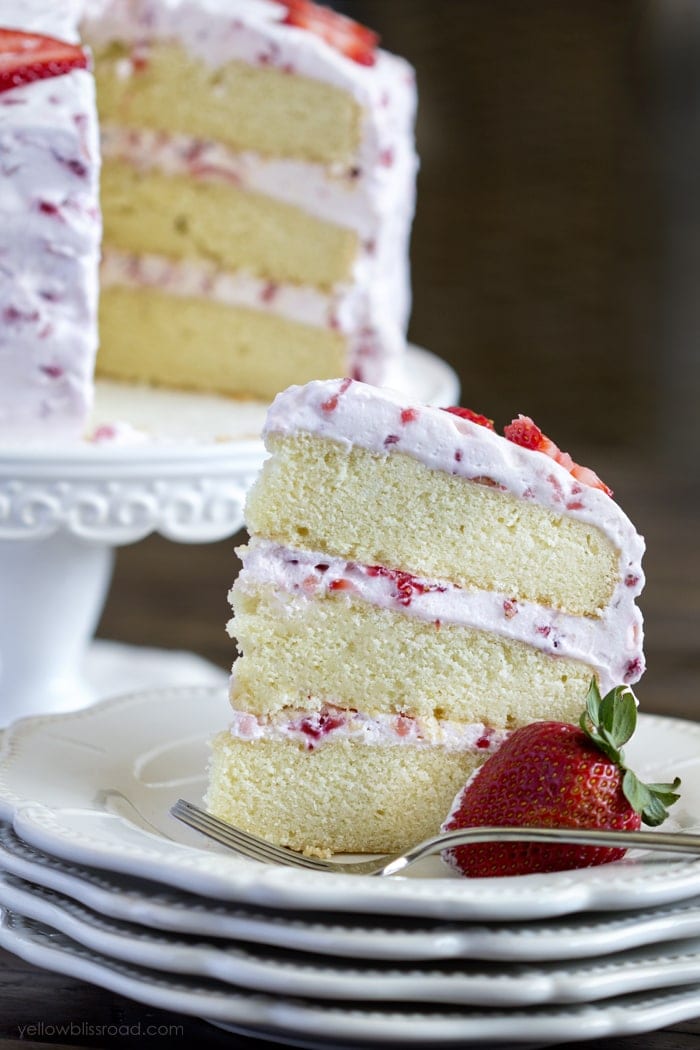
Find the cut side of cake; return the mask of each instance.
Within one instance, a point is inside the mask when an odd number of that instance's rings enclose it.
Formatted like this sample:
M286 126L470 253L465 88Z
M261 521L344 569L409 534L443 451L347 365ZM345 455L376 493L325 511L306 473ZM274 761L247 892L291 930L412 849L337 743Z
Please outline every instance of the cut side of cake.
M281 388L310 379L349 375L379 384L392 380L401 359L410 304L408 242L413 212L416 165L413 134L416 96L414 74L408 63L379 49L374 34L341 15L302 0L87 0L82 31L94 50L103 157L102 196L104 239L101 278L99 375L116 379L270 400Z
M21 29L26 14L4 1L0 5L0 228L0 443L81 437L91 405L97 337L96 329L99 249L101 227L98 196L99 156L94 84L87 53L73 41ZM66 14L48 12L48 7L28 22L34 28L68 32Z
M232 677L233 723L214 740L206 805L217 815L274 841L313 853L393 851L438 831L458 789L514 728L539 720L576 721L592 677L604 692L617 683L635 683L643 673L642 620L635 601L643 586L643 540L594 472L577 466L523 416L500 437L483 416L404 403L403 396L346 379L293 387L277 397L268 414L264 437L270 456L248 498L246 516L251 542L240 552L244 566L230 594L235 617L228 628L241 652Z

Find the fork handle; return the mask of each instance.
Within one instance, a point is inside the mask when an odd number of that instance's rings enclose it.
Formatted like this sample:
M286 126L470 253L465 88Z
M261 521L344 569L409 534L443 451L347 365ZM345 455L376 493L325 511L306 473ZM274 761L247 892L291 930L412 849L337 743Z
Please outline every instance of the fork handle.
M559 828L507 827L485 826L481 827L471 827L447 832L418 844L387 863L381 871L381 875L393 875L426 856L457 846L487 842L521 842L564 843L596 846L630 848L638 847L687 854L700 855L700 835L670 832L632 831L613 831L593 829Z

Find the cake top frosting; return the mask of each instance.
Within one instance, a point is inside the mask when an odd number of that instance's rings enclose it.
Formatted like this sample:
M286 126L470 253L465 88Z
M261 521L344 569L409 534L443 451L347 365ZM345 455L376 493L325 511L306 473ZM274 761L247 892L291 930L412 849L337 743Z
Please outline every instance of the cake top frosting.
M0 27L18 29L28 32L39 33L75 43L78 39L78 22L85 0L18 0L0 0Z
M217 66L233 60L252 62L259 60L267 66L326 81L353 94L362 105L375 101L399 82L405 83L410 98L416 77L412 68L405 60L378 48L372 65L355 60L311 29L287 23L290 4L274 0L83 0L85 33L98 46L115 39L136 43L166 37L178 40L192 53L210 64Z
M479 422L437 407L407 403L406 395L348 379L313 382L289 388L278 395L268 411L263 435L307 432L348 445L355 445L380 454L404 453L434 469L479 482L594 525L604 533L621 553L621 570L630 593L639 594L645 581L640 567L645 543L621 508L606 490L586 483L573 475L568 468L545 453L515 443Z

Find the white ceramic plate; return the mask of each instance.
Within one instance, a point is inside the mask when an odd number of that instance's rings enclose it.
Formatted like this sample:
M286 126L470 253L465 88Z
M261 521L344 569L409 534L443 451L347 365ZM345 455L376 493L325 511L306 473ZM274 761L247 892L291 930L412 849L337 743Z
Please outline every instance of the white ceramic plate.
M0 876L0 905L50 926L86 947L118 960L181 975L213 979L255 991L299 997L364 1002L396 1002L507 1007L589 1002L646 990L697 984L700 971L700 938L671 944L663 943L616 954L605 959L518 964L458 961L428 964L348 960L287 952L277 947L246 945L238 941L212 941L154 931L145 927L108 918L55 891L35 886L9 875Z
M171 974L116 960L77 943L55 929L7 909L3 910L0 928L0 945L31 963L87 981L152 1006L182 1014L199 1016L232 1026L235 1030L308 1046L324 1044L336 1048L391 1043L403 1046L487 1045L524 1042L541 1044L644 1032L688 1019L700 1013L700 982L680 989L654 990L607 999L596 1004L518 1008L508 1010L432 1005L412 1006L327 1002L247 991L215 980Z
M700 859L670 859L653 853L596 868L543 875L495 879L461 879L434 858L412 868L412 877L387 879L324 873L259 864L238 857L171 818L169 808L176 797L202 798L209 737L227 723L229 707L224 690L203 687L145 692L111 700L79 712L20 720L4 734L0 765L0 816L12 821L19 836L42 849L68 860L152 879L216 899L282 908L409 915L453 919L503 920L544 918L582 910L639 908L688 898L700 894ZM662 780L672 772L683 777L683 801L673 809L677 826L689 828L700 822L700 725L646 715L628 752L629 761L646 780Z
M286 913L282 911L264 911L204 898L177 889L119 873L87 868L51 856L24 842L6 825L0 825L0 868L37 886L54 890L109 918L144 925L153 929L208 938L227 938L295 951L367 960L414 961L464 959L521 962L583 958L605 955L666 940L677 940L700 937L700 897L646 910L576 916L511 924L484 924L430 921L406 917Z

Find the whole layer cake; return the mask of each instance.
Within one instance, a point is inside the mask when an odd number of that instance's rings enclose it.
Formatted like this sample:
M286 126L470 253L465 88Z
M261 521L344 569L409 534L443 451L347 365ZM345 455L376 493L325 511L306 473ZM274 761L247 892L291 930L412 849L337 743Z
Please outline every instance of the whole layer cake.
M348 374L380 385L392 378L403 348L409 308L408 240L413 211L416 162L413 140L415 81L409 64L377 48L373 33L329 10L302 0L87 0L82 32L94 50L103 155L102 194L104 237L101 277L99 374L113 378L266 399L293 382Z
M97 337L97 273L101 227L98 198L99 156L94 84L87 53L71 43L75 38L67 8L62 5L37 5L35 10L0 0L0 375L0 441L26 442L41 433L72 439L80 436L91 404ZM70 43L46 40L45 33L65 35ZM16 26L32 31L28 34L14 32Z
M241 652L232 677L233 723L213 743L207 804L214 813L274 841L312 852L395 850L438 830L458 789L513 728L540 719L576 721L592 676L604 692L616 684L637 682L643 671L642 620L635 601L643 586L643 540L594 472L578 466L523 416L498 436L488 420L469 412L406 404L400 395L346 379L293 387L278 396L268 412L265 439L270 456L249 496L246 513L251 542L240 552L244 566L230 593L235 616L229 627Z

